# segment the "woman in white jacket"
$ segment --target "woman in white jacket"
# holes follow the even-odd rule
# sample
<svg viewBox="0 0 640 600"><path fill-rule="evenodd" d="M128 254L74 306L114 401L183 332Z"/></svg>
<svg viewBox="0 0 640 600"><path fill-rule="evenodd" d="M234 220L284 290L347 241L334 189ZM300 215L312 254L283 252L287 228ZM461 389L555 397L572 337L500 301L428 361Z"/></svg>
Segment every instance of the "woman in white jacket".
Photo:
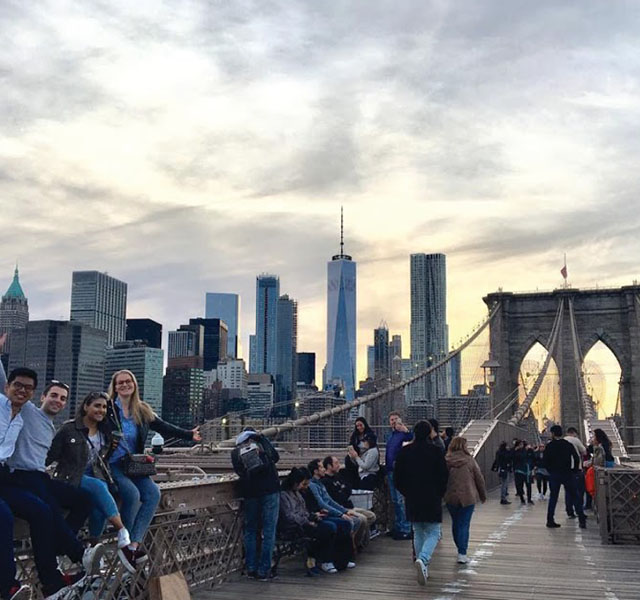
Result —
<svg viewBox="0 0 640 600"><path fill-rule="evenodd" d="M366 490L375 490L378 479L378 473L380 469L379 460L379 452L375 435L370 434L366 434L362 441L362 446L364 450L360 456L353 446L348 448L349 456L358 464L358 473L360 481L359 488Z"/></svg>

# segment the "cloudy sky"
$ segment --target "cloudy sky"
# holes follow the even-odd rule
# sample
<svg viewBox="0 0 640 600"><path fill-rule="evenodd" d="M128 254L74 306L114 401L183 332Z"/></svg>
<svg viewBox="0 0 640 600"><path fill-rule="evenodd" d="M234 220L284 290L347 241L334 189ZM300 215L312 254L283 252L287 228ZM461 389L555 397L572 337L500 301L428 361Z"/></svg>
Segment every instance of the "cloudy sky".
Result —
<svg viewBox="0 0 640 600"><path fill-rule="evenodd" d="M267 271L281 276L281 290L299 300L299 348L317 352L320 369L325 357L326 261L337 251L340 204L345 208L347 251L358 261L359 375L365 374L365 347L381 319L408 341L410 252L446 252L451 342L466 334L486 313L481 296L500 287L515 291L558 287L564 252L573 286L624 285L639 277L640 51L640 5L637 1L535 2L512 0L474 2L432 1L142 1L28 2L5 0L0 5L0 225L0 284L7 287L17 258L33 318L68 318L72 270L101 269L129 283L129 316L155 318L169 330L203 311L206 290L241 293L243 345L254 328L255 275Z"/></svg>

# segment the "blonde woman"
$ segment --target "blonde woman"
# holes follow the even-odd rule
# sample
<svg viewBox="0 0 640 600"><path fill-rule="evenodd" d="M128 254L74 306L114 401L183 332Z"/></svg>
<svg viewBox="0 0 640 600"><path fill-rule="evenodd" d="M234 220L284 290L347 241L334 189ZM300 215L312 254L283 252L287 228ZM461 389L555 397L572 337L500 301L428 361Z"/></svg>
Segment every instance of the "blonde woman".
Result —
<svg viewBox="0 0 640 600"><path fill-rule="evenodd" d="M452 530L454 541L458 550L458 563L463 564L468 562L467 553L469 537L470 524L475 505L479 501L483 503L486 501L486 489L484 479L477 463L468 450L466 438L458 436L452 439L445 458L449 472L447 487L444 499L452 519Z"/></svg>
<svg viewBox="0 0 640 600"><path fill-rule="evenodd" d="M108 392L107 422L111 430L111 435L119 442L109 459L110 469L122 501L121 511L122 521L130 534L131 542L126 552L128 561L134 565L144 561L146 557L139 547L151 522L160 499L160 492L158 487L149 476L128 476L124 471L123 461L128 454L140 454L144 452L144 445L150 429L166 437L175 437L198 442L201 438L197 427L191 430L185 430L165 422L154 413L151 407L139 397L137 380L130 370L121 370L113 374Z"/></svg>

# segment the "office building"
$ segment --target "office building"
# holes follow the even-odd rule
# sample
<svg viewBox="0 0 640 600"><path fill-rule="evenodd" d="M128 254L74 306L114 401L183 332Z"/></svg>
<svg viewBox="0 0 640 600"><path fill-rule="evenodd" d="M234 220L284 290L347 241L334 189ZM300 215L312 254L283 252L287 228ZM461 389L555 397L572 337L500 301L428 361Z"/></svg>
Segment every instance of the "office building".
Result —
<svg viewBox="0 0 640 600"><path fill-rule="evenodd" d="M206 293L205 302L205 319L221 319L228 327L227 351L226 353L228 358L239 358L239 347L240 331L239 322L240 298L238 294L228 293Z"/></svg>
<svg viewBox="0 0 640 600"><path fill-rule="evenodd" d="M451 382L450 384L451 396L461 396L461 371L462 357L461 353L458 353L449 361L449 365Z"/></svg>
<svg viewBox="0 0 640 600"><path fill-rule="evenodd" d="M244 360L228 358L218 363L216 371L216 378L222 385L222 389L234 389L240 391L240 397L247 399L248 375Z"/></svg>
<svg viewBox="0 0 640 600"><path fill-rule="evenodd" d="M402 359L402 340L401 335L397 334L392 336L392 339L390 343L390 360L393 360L396 356Z"/></svg>
<svg viewBox="0 0 640 600"><path fill-rule="evenodd" d="M316 361L316 357L315 353L307 352L297 352L297 383L302 383L308 385L315 385Z"/></svg>
<svg viewBox="0 0 640 600"><path fill-rule="evenodd" d="M33 397L38 398L47 382L55 379L70 385L69 397L65 408L55 419L56 425L75 415L76 407L89 392L103 390L107 333L103 330L96 329L82 323L65 321L41 320L28 322L26 327L12 331L12 346L9 364L9 370L21 366L26 366L36 371L38 375L38 387Z"/></svg>
<svg viewBox="0 0 640 600"><path fill-rule="evenodd" d="M279 277L263 273L256 278L256 305L255 362L250 369L256 373L268 373L275 376L277 366L277 347L276 343L277 331L277 307L279 294Z"/></svg>
<svg viewBox="0 0 640 600"><path fill-rule="evenodd" d="M357 326L356 303L356 264L349 255L344 254L344 239L342 221L341 217L341 230L340 253L333 256L331 261L327 265L327 362L323 386L327 389L338 385L344 388L344 396L347 401L351 401L355 398L356 354L356 332Z"/></svg>
<svg viewBox="0 0 640 600"><path fill-rule="evenodd" d="M145 318L139 319L126 319L126 340L133 341L139 341L150 348L162 348L162 325L151 319Z"/></svg>
<svg viewBox="0 0 640 600"><path fill-rule="evenodd" d="M203 398L204 378L202 369L189 367L168 367L163 382L163 396L162 409L163 419L183 428L190 429L203 421Z"/></svg>
<svg viewBox="0 0 640 600"><path fill-rule="evenodd" d="M375 377L375 345L367 345L367 378L373 381Z"/></svg>
<svg viewBox="0 0 640 600"><path fill-rule="evenodd" d="M0 335L7 333L7 338L3 347L0 352L5 368L8 368L8 359L10 352L12 331L26 327L29 320L29 314L28 301L20 284L18 267L16 266L12 282L6 292L2 297L0 304Z"/></svg>
<svg viewBox="0 0 640 600"><path fill-rule="evenodd" d="M70 319L107 332L107 346L112 346L117 342L125 340L126 334L126 320L127 284L106 274L95 271L74 271L72 277L71 308Z"/></svg>
<svg viewBox="0 0 640 600"><path fill-rule="evenodd" d="M248 396L249 416L257 418L266 418L272 415L274 401L274 388L273 379L271 375L267 373L250 373L248 376Z"/></svg>
<svg viewBox="0 0 640 600"><path fill-rule="evenodd" d="M177 330L168 332L168 362L169 366L177 366L177 363L171 362L180 359L194 359L188 363L191 367L203 368L204 364L204 341L205 329L203 324L182 324ZM181 366L185 366L184 361L180 361Z"/></svg>
<svg viewBox="0 0 640 600"><path fill-rule="evenodd" d="M218 318L193 318L189 320L189 325L202 325L204 328L203 363L203 367L205 371L211 370L216 368L218 362L227 358L228 328L225 322Z"/></svg>
<svg viewBox="0 0 640 600"><path fill-rule="evenodd" d="M446 355L448 346L446 316L446 258L444 254L419 254L411 254L410 261L411 316L411 360L417 373L439 361ZM449 378L447 374L448 369L440 369L412 387L414 395L411 403L424 402L432 404L439 397L449 395Z"/></svg>
<svg viewBox="0 0 640 600"><path fill-rule="evenodd" d="M384 384L390 379L389 332L386 324L382 323L377 329L374 329L374 380L379 383L380 390L387 386Z"/></svg>
<svg viewBox="0 0 640 600"><path fill-rule="evenodd" d="M297 376L297 302L287 295L283 295L278 299L277 312L276 352L277 352L275 382L276 384L274 417L290 417L293 413L293 402L296 390Z"/></svg>
<svg viewBox="0 0 640 600"><path fill-rule="evenodd" d="M164 351L160 348L151 347L144 344L144 342L127 340L123 342L117 342L113 348L107 349L106 355L104 385L102 389L107 390L115 372L125 369L131 371L135 376L138 383L138 390L141 398L150 405L156 414L162 417L164 356Z"/></svg>
<svg viewBox="0 0 640 600"><path fill-rule="evenodd" d="M249 336L249 373L255 373L257 368L257 356L256 337L255 333Z"/></svg>

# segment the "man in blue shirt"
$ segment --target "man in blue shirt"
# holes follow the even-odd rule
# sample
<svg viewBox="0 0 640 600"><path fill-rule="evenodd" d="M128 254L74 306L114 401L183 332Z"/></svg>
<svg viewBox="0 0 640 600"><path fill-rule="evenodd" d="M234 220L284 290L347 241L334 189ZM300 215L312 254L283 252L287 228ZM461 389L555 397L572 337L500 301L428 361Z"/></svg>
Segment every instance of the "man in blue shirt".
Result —
<svg viewBox="0 0 640 600"><path fill-rule="evenodd" d="M411 525L407 519L406 514L404 498L397 490L394 483L394 466L395 460L399 452L405 444L410 442L413 438L407 427L403 424L400 413L393 411L389 415L389 420L391 431L386 440L385 463L387 473L391 498L394 505L394 526L391 533L393 539L400 540L406 540L411 538Z"/></svg>

